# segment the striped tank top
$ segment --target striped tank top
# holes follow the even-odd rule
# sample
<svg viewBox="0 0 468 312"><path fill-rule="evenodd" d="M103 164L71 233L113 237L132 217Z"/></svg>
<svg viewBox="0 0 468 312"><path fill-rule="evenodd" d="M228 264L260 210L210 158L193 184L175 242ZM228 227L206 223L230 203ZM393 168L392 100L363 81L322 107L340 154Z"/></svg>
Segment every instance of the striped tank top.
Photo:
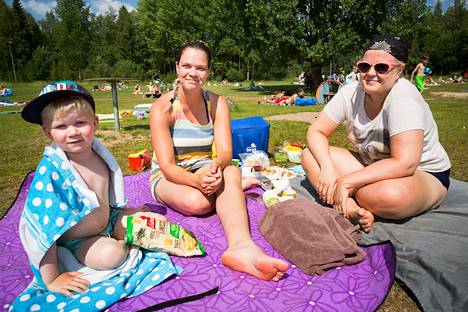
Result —
<svg viewBox="0 0 468 312"><path fill-rule="evenodd" d="M187 119L182 109L180 101L176 98L172 105L175 116L175 122L170 128L170 133L173 140L176 164L188 171L193 171L211 163L213 154L212 150L214 139L214 130L212 120L208 110L208 104L209 98L207 92L203 92L205 103L206 113L208 117L208 123L204 125L198 125L193 123ZM155 153L153 153L152 165L150 181L151 186L160 179L162 175Z"/></svg>

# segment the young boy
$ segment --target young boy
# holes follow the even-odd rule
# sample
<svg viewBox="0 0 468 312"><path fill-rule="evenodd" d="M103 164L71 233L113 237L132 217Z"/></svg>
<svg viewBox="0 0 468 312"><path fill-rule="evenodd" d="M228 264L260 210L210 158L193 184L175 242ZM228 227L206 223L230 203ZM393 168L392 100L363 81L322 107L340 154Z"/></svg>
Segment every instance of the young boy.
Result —
<svg viewBox="0 0 468 312"><path fill-rule="evenodd" d="M150 285L154 286L171 275L180 273L180 269L173 266L170 259L166 254L158 253L160 261L148 267L145 263L145 253L138 255L124 243L125 228L121 220L123 215L138 214L145 214L146 209L111 209L124 207L126 203L124 195L122 174L118 164L109 151L94 136L98 124L93 97L82 87L74 81L60 81L49 84L42 90L40 95L25 106L21 115L26 121L41 125L45 135L50 138L53 144L45 149L44 156L37 168L20 221L20 236L29 258L36 279L24 293L30 296L38 292L27 292L31 287L61 294L65 297L85 293L93 282L99 282L109 278L109 272L118 274L127 263L133 263L123 271L129 272L145 264L146 276L153 275L154 280L147 279ZM82 265L96 273L98 277L84 278L83 272L61 270L61 255L67 255L67 249ZM138 285L144 282L139 279L134 286L124 288L117 297L106 301L107 306L120 299L122 295L136 295L139 288L147 289L148 285ZM92 302L93 298L99 299L100 294L98 290L89 301L90 293L85 301ZM103 270L108 274L105 278L98 276ZM76 304L77 300L72 300L66 310ZM44 297L42 303L49 303L49 297ZM25 301L21 295L18 303ZM114 285L112 294L118 289ZM155 268L158 274L152 273Z"/></svg>
<svg viewBox="0 0 468 312"><path fill-rule="evenodd" d="M421 62L416 66L411 75L411 81L413 81L413 77L416 87L421 93L424 89L424 79L425 75L424 72L427 65L429 61L429 57L424 55L420 58ZM414 77L414 76L416 72L416 77Z"/></svg>

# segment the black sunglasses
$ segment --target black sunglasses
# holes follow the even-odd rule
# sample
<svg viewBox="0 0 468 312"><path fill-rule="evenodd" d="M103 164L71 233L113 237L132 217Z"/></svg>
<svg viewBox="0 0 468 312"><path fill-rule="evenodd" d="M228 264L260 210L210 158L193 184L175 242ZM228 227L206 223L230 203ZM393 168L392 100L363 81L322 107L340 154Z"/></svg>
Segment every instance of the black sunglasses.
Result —
<svg viewBox="0 0 468 312"><path fill-rule="evenodd" d="M371 64L367 62L361 61L356 64L356 65L358 69L361 73L367 73L373 66L375 71L378 74L386 74L390 69L402 65L400 64L396 64L381 62L382 63Z"/></svg>

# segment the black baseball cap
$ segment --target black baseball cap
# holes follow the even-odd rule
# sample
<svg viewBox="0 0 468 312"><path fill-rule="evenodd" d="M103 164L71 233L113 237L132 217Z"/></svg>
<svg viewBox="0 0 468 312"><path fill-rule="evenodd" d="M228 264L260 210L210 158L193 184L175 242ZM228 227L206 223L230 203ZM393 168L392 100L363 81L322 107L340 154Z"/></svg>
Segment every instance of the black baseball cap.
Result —
<svg viewBox="0 0 468 312"><path fill-rule="evenodd" d="M404 38L398 36L388 35L374 35L369 45L368 50L382 50L387 52L392 55L398 60L405 63L408 61L409 50L411 49L411 42Z"/></svg>
<svg viewBox="0 0 468 312"><path fill-rule="evenodd" d="M84 97L90 104L93 110L95 111L95 103L93 98L84 87L73 81L69 80L63 80L61 81L57 81L47 84L41 91L38 97L29 102L22 110L21 115L23 119L29 122L42 125L41 113L45 106L60 98L72 96L77 96Z"/></svg>

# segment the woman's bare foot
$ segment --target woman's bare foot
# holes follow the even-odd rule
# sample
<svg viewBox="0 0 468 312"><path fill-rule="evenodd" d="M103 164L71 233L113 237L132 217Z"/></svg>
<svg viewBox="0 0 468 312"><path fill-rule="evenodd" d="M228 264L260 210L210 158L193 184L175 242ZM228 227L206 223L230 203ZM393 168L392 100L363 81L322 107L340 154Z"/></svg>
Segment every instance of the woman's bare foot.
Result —
<svg viewBox="0 0 468 312"><path fill-rule="evenodd" d="M361 228L364 232L368 233L371 231L374 221L374 217L373 213L363 208L360 208L357 213L359 217L359 224Z"/></svg>
<svg viewBox="0 0 468 312"><path fill-rule="evenodd" d="M246 178L242 178L242 190L244 191L251 188L258 186L260 183L261 182L257 179L253 177L244 177Z"/></svg>
<svg viewBox="0 0 468 312"><path fill-rule="evenodd" d="M360 228L365 232L368 233L371 231L374 221L374 217L373 213L359 206L353 198L348 198L345 216L354 224L359 224Z"/></svg>
<svg viewBox="0 0 468 312"><path fill-rule="evenodd" d="M244 272L264 280L280 281L288 267L288 264L282 260L268 256L252 241L248 242L243 242L235 246L230 246L223 254L221 258L222 262L225 266L237 271Z"/></svg>

